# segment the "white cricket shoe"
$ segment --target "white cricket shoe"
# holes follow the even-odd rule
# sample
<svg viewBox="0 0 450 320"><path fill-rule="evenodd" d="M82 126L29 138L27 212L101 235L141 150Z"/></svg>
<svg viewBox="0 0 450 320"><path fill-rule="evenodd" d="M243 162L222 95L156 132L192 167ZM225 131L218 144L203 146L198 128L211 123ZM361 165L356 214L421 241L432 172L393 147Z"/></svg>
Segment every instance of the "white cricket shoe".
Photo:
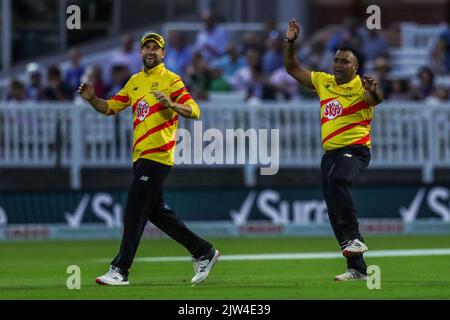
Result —
<svg viewBox="0 0 450 320"><path fill-rule="evenodd" d="M96 278L96 283L100 285L129 285L128 277L124 273L120 268L111 265L109 271L105 274L101 276Z"/></svg>
<svg viewBox="0 0 450 320"><path fill-rule="evenodd" d="M199 258L198 260L194 258L192 258L195 275L192 279L191 282L192 285L195 285L205 280L208 276L212 268L218 259L220 255L220 253L218 250L212 249L210 254L205 255Z"/></svg>
<svg viewBox="0 0 450 320"><path fill-rule="evenodd" d="M338 275L334 277L334 281L344 281L363 280L367 280L367 276L354 269L348 269L345 273Z"/></svg>
<svg viewBox="0 0 450 320"><path fill-rule="evenodd" d="M368 247L362 242L358 239L353 239L355 240L350 240L347 245L343 250L342 254L346 257L351 257L357 255L363 254L364 252L368 251Z"/></svg>

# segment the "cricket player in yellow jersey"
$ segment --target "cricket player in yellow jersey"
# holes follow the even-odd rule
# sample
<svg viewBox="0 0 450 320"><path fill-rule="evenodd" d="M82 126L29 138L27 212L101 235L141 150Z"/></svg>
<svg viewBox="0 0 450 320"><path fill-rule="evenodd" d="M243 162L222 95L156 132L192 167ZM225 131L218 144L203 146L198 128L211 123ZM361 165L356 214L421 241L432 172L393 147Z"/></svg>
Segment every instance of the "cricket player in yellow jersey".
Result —
<svg viewBox="0 0 450 320"><path fill-rule="evenodd" d="M345 47L338 50L335 55L333 65L333 74L310 71L301 66L298 60L295 56L294 43L298 37L300 30L298 23L293 18L289 23L285 38L284 55L285 68L290 75L299 81L302 86L315 90L320 100L321 130L324 153L321 163L321 179L322 189L328 210L328 214L334 233L347 260L347 270L333 279L337 281L360 280L367 279L367 270L363 255L368 249L360 232L351 188L353 179L367 169L371 156L370 125L374 111L374 107L382 101L383 95L375 80L368 76L361 78L357 73L359 63L357 53L351 48Z"/></svg>
<svg viewBox="0 0 450 320"><path fill-rule="evenodd" d="M145 226L148 220L187 249L192 256L195 274L191 281L194 285L206 279L212 267L219 257L219 252L212 245L189 230L163 200L162 186L174 163L175 137L179 116L195 119L200 117L199 107L188 92L180 76L165 68L163 61L166 52L164 38L155 32L143 36L140 42L143 67L139 73L133 75L126 84L115 96L108 100L101 99L95 95L93 85L89 83L82 83L78 90L79 94L99 112L108 115L114 115L128 107L132 107L134 133L132 150L134 180L129 191L125 210L123 235L119 253L112 262L109 271L96 279L97 284L112 285L129 285L128 275Z"/></svg>

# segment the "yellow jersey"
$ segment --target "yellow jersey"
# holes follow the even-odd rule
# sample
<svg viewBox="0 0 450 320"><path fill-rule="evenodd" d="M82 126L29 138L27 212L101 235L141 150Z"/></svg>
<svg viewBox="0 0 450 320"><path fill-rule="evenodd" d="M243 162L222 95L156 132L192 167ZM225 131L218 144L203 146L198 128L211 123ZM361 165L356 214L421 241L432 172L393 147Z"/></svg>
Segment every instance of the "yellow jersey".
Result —
<svg viewBox="0 0 450 320"><path fill-rule="evenodd" d="M338 85L333 75L322 72L311 72L311 80L319 97L321 105L321 131L323 148L327 151L352 145L364 145L370 148L370 124L373 117L374 106L369 106L364 100L365 89L359 76L347 83Z"/></svg>
<svg viewBox="0 0 450 320"><path fill-rule="evenodd" d="M196 119L200 118L200 109L187 90L181 78L176 74L165 68L165 65L162 63L147 71L142 70L138 73L133 75L122 89L113 97L107 101L108 107L107 115L113 115L123 110L131 105L133 113L133 125L134 129L133 136L133 162L141 158L147 159L168 165L173 166L174 162L174 153L176 142L176 130L178 126L178 114L171 109L164 106L154 97L153 92L159 91L169 96L173 102L190 105L192 109L191 118Z"/></svg>

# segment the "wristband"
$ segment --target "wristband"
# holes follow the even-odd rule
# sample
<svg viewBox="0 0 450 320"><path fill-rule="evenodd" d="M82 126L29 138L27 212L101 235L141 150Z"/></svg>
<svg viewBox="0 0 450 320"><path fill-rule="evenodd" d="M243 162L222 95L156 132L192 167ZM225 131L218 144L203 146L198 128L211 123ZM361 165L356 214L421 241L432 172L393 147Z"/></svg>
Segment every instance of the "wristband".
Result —
<svg viewBox="0 0 450 320"><path fill-rule="evenodd" d="M290 40L286 37L284 37L285 42L290 43L294 43L295 42L295 38L294 40Z"/></svg>

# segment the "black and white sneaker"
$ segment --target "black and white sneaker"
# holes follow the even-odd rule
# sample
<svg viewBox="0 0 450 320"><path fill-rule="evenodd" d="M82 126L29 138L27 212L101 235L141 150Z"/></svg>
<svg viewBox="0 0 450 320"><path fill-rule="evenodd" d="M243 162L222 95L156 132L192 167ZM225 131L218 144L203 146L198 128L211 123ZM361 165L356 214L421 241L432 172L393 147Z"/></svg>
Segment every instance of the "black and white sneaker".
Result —
<svg viewBox="0 0 450 320"><path fill-rule="evenodd" d="M101 276L96 278L96 283L100 285L129 285L128 276L119 268L112 265L111 264L109 271L105 274Z"/></svg>
<svg viewBox="0 0 450 320"><path fill-rule="evenodd" d="M358 239L356 239L348 241L347 245L343 250L342 254L346 257L351 257L357 255L363 254L363 253L368 251L368 247L362 242Z"/></svg>
<svg viewBox="0 0 450 320"><path fill-rule="evenodd" d="M210 253L203 256L198 259L192 258L194 270L195 274L191 281L191 285L195 285L205 280L208 276L212 268L218 259L220 255L219 251L212 248Z"/></svg>
<svg viewBox="0 0 450 320"><path fill-rule="evenodd" d="M334 281L344 281L363 280L367 280L367 276L354 269L348 269L345 273L338 275L334 277Z"/></svg>

